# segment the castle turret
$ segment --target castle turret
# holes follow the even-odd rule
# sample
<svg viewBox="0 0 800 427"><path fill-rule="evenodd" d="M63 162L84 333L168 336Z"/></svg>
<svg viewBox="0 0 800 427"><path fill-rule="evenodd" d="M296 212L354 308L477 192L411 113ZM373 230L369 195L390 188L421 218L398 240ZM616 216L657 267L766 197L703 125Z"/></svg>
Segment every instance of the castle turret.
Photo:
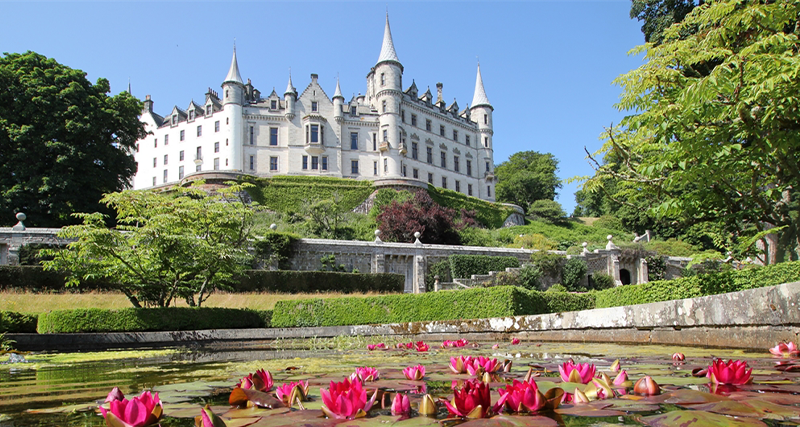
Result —
<svg viewBox="0 0 800 427"><path fill-rule="evenodd" d="M381 175L387 177L396 177L401 176L401 168L400 154L401 148L400 121L400 112L402 97L402 81L403 67L398 58L393 42L387 13L382 47L377 63L368 76L368 85L372 90L373 106L378 110L380 127L379 139L383 165Z"/></svg>
<svg viewBox="0 0 800 427"><path fill-rule="evenodd" d="M477 123L480 141L478 143L480 148L479 155L483 162L480 166L485 185L480 191L481 197L490 200L494 200L495 195L492 187L494 183L493 162L493 147L492 143L493 133L493 127L492 116L493 108L490 103L486 94L483 83L479 63L478 65L475 90L470 111L470 117L473 122Z"/></svg>
<svg viewBox="0 0 800 427"><path fill-rule="evenodd" d="M232 170L243 171L243 107L245 91L245 86L239 70L236 49L234 45L232 61L227 75L221 86L223 91L223 109L226 119L226 123L229 123L232 129L230 142L231 152Z"/></svg>
<svg viewBox="0 0 800 427"><path fill-rule="evenodd" d="M335 92L332 98L333 103L334 107L334 116L338 123L339 122L343 121L343 104L345 100L344 96L342 94L338 77Z"/></svg>
<svg viewBox="0 0 800 427"><path fill-rule="evenodd" d="M297 93L296 89L293 85L290 72L287 86L286 90L284 94L285 108L285 117L290 121L294 119L295 115L295 102L297 98Z"/></svg>

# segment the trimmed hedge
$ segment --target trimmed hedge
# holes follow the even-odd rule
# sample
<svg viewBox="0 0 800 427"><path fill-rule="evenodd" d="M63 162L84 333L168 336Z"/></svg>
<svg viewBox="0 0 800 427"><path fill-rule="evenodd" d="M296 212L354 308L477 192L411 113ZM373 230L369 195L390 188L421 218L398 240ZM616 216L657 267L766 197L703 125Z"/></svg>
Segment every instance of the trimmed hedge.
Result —
<svg viewBox="0 0 800 427"><path fill-rule="evenodd" d="M322 200L333 200L334 196L338 197L340 209L344 212L350 211L364 202L374 189L371 181L359 181L351 179L328 177L300 176L277 176L269 178L252 178L247 180L257 186L245 189L253 200L271 210L279 212L299 212L303 207L304 203L312 203Z"/></svg>
<svg viewBox="0 0 800 427"><path fill-rule="evenodd" d="M211 308L166 307L168 308L132 308L116 310L90 309L58 310L40 314L37 329L39 333L117 332L161 331L256 328L272 327L268 322L272 312L243 309Z"/></svg>
<svg viewBox="0 0 800 427"><path fill-rule="evenodd" d="M419 321L470 319L538 314L560 311L589 309L593 307L593 298L588 295L562 294L550 294L509 286L481 288L453 291L432 292L421 294L406 294L370 297L348 297L329 299L313 299L297 301L282 300L276 303L273 313L272 323L273 327L302 327L397 323Z"/></svg>
<svg viewBox="0 0 800 427"><path fill-rule="evenodd" d="M443 206L454 209L459 213L461 209L474 210L476 214L476 220L486 227L493 229L497 229L502 227L506 219L512 214L516 212L513 208L497 203L490 202L455 191L436 187L428 184L428 193L435 202Z"/></svg>
<svg viewBox="0 0 800 427"><path fill-rule="evenodd" d="M597 308L621 306L698 297L777 285L800 280L800 261L796 261L742 270L734 270L682 278L666 281L657 281L636 285L628 285L595 292L596 304Z"/></svg>
<svg viewBox="0 0 800 427"><path fill-rule="evenodd" d="M370 292L393 293L400 293L404 291L405 281L405 275L390 273L377 273L361 274L321 271L284 271L248 270L245 275L232 285L235 292L262 292L295 293L333 292L352 293Z"/></svg>
<svg viewBox="0 0 800 427"><path fill-rule="evenodd" d="M451 274L453 278L469 278L474 274L488 274L489 271L503 271L507 268L516 268L520 267L520 262L515 256L495 256L473 255L450 255L449 258Z"/></svg>
<svg viewBox="0 0 800 427"><path fill-rule="evenodd" d="M19 289L35 292L45 290L63 290L65 279L64 274L56 271L45 271L41 266L11 266L5 265L0 267L0 290L15 289Z"/></svg>
<svg viewBox="0 0 800 427"><path fill-rule="evenodd" d="M37 317L33 315L10 311L4 311L0 310L0 333L36 333L37 325Z"/></svg>

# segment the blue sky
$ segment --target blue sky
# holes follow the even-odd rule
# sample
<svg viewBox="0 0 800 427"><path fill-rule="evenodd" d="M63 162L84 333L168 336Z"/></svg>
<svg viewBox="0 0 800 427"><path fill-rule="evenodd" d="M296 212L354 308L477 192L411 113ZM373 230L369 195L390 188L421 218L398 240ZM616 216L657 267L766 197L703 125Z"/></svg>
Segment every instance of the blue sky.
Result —
<svg viewBox="0 0 800 427"><path fill-rule="evenodd" d="M274 88L283 94L291 67L294 85L301 90L310 82L309 75L315 72L331 97L338 74L345 97L365 92L367 71L375 64L380 51L385 15L388 8L395 47L404 68L404 86L414 80L422 92L429 85L435 96L437 82L444 83L443 95L448 105L455 97L461 109L472 100L478 57L488 98L494 106L495 163L500 163L516 152L530 150L553 153L559 161L559 178L593 174L585 159L584 145L592 152L600 147L599 134L624 116L614 108L621 90L611 83L615 77L641 65L643 58L626 55L630 49L644 42L638 21L629 19L630 0L594 1L432 2L415 1L393 2L287 2L0 2L0 16L4 16L0 40L0 52L34 51L84 71L92 82L102 76L110 81L113 94L127 89L129 78L135 97L153 96L156 112L167 114L175 104L184 109L192 99L201 102L208 87L218 90L227 72L235 38L241 74L265 95ZM563 186L557 199L568 213L573 212L576 184Z"/></svg>

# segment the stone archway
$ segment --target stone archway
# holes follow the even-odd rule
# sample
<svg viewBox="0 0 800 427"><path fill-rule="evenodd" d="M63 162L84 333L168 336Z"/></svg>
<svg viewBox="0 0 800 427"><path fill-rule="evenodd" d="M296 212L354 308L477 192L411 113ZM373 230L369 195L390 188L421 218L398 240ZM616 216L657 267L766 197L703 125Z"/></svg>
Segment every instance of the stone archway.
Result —
<svg viewBox="0 0 800 427"><path fill-rule="evenodd" d="M631 284L631 274L629 270L625 269L620 269L620 281L623 285L627 285Z"/></svg>

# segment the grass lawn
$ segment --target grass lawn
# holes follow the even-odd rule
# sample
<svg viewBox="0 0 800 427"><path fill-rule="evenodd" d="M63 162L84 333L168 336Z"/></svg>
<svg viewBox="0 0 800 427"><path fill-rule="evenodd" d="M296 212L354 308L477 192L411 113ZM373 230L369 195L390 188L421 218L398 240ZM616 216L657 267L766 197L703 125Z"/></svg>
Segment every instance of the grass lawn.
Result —
<svg viewBox="0 0 800 427"><path fill-rule="evenodd" d="M46 294L38 293L8 292L9 291L0 292L0 310L7 310L28 313L39 313L53 310L83 308L119 309L133 307L127 298L121 293L107 292ZM202 306L215 307L264 309L272 309L278 300L292 300L314 298L331 298L345 296L360 296L377 295L377 293L361 294L326 293L304 294L245 293L213 293ZM184 300L179 300L177 306L187 306Z"/></svg>

